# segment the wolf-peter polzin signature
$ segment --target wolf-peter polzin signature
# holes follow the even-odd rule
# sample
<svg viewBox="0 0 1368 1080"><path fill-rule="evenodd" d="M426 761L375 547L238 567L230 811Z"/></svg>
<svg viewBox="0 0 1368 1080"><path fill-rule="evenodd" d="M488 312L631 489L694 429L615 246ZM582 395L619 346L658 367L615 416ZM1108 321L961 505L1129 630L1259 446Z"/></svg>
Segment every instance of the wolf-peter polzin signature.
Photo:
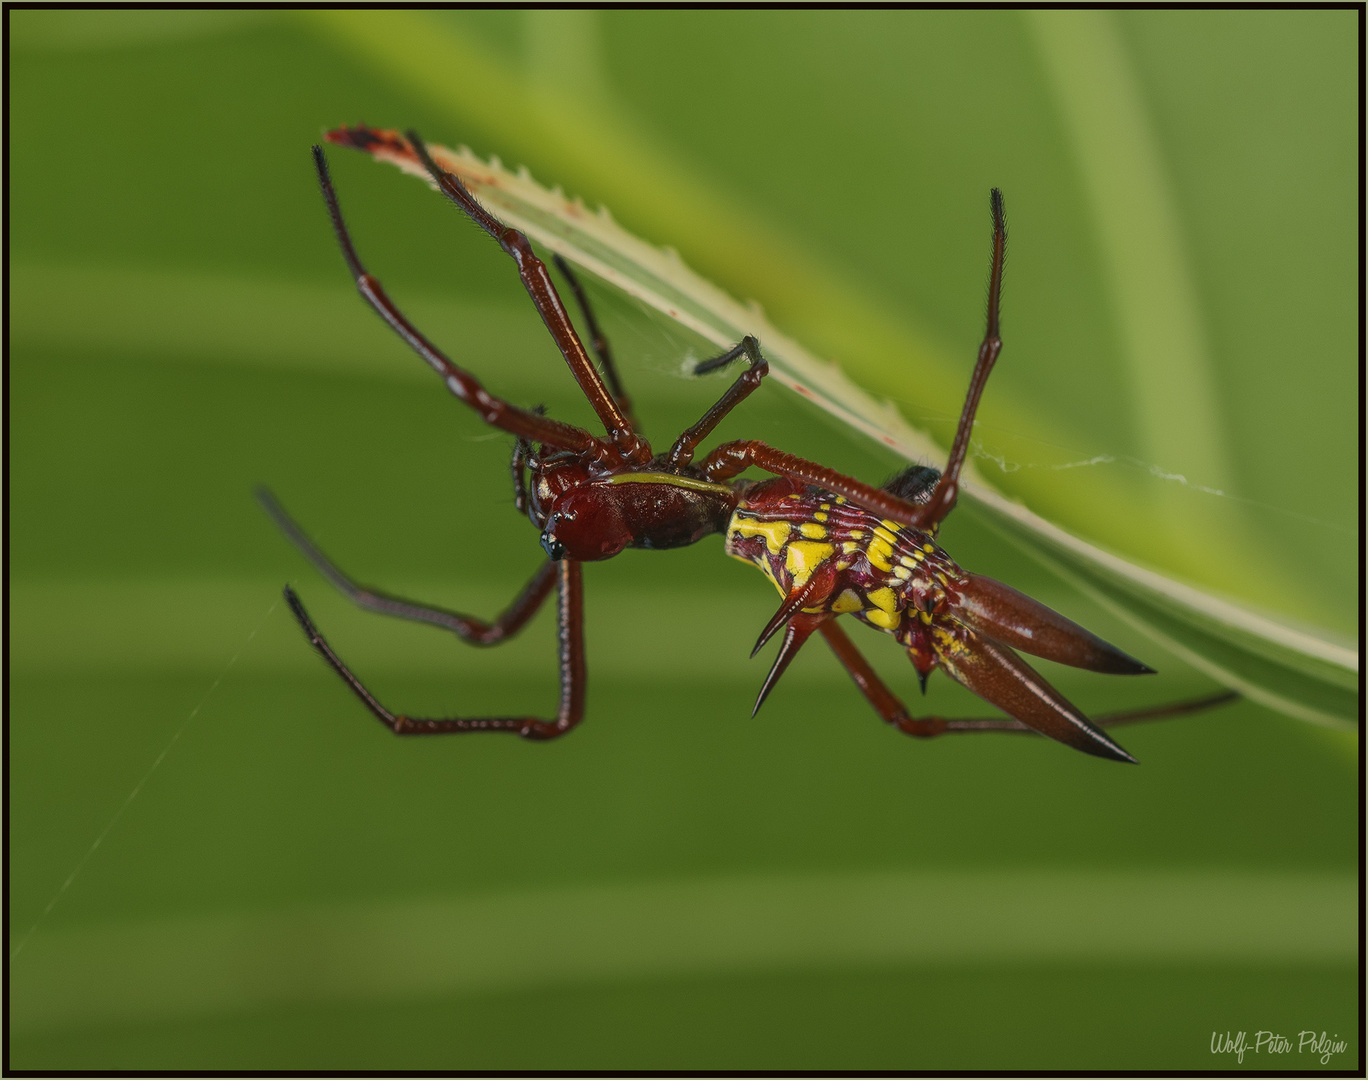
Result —
<svg viewBox="0 0 1368 1080"><path fill-rule="evenodd" d="M1278 1055L1289 1054L1295 1051L1298 1055L1306 1053L1318 1054L1321 1064L1328 1064L1333 1056L1345 1051L1347 1043L1336 1034L1306 1030L1299 1032L1295 1040L1275 1032L1266 1030L1255 1031L1252 1042L1245 1031L1233 1032L1211 1032L1211 1053L1216 1054L1234 1054L1241 1065L1246 1053Z"/></svg>

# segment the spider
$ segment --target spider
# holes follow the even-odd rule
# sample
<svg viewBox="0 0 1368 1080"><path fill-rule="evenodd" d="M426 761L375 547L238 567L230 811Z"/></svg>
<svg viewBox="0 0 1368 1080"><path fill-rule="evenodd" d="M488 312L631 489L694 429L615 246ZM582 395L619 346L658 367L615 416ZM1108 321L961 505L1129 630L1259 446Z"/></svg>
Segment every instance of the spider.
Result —
<svg viewBox="0 0 1368 1080"><path fill-rule="evenodd" d="M769 368L758 341L749 335L722 355L695 365L694 375L706 374L744 360L745 367L713 406L659 455L641 434L604 338L579 282L559 254L553 258L579 305L601 373L591 360L541 259L523 234L490 214L456 177L436 164L419 136L356 126L330 131L328 142L421 163L438 188L511 256L528 293L603 427L604 437L499 399L414 327L364 267L348 234L321 146L312 147L319 184L345 261L363 298L484 422L515 437L511 466L516 509L537 527L547 558L506 611L491 622L396 597L357 584L338 569L263 488L258 497L284 533L339 590L365 609L446 628L472 644L496 645L517 633L556 590L561 698L555 717L413 718L387 709L330 647L289 585L283 595L310 642L375 716L396 735L503 731L538 741L564 736L584 719L586 681L581 562L609 559L629 547L667 550L722 533L727 554L756 565L784 597L750 655L782 630L781 645L752 710L753 716L809 636L820 633L880 717L903 733L921 737L989 731L1040 733L1084 752L1116 761L1136 761L1101 727L1183 713L1232 700L1233 693L1090 720L1017 655L1017 650L1088 670L1125 676L1152 673L1152 669L1050 609L1000 582L963 570L935 543L939 526L954 507L977 405L1000 350L999 309L1007 232L1000 190L991 191L992 248L987 325L945 470L914 464L879 488L753 440L730 441L697 458L698 448L722 419L760 386ZM938 668L1007 716L983 719L914 718L880 678L837 622L843 614L893 636L907 651L924 690L929 673ZM739 478L751 466L772 474L766 481Z"/></svg>

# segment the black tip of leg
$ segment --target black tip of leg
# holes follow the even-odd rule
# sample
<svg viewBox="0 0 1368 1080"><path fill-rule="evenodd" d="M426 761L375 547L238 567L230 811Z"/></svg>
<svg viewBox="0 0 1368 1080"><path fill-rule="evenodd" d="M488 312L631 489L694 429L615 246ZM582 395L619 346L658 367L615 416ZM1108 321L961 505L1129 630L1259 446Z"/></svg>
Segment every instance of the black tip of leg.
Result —
<svg viewBox="0 0 1368 1080"><path fill-rule="evenodd" d="M311 644L326 657L328 657L328 649L322 638L304 607L297 593L287 584L283 590L283 595L294 616L308 638Z"/></svg>
<svg viewBox="0 0 1368 1080"><path fill-rule="evenodd" d="M708 360L698 362L694 368L692 374L696 376L700 376L706 374L724 367L732 361L726 357L719 357Z"/></svg>
<svg viewBox="0 0 1368 1080"><path fill-rule="evenodd" d="M316 632L311 619L304 607L300 598L293 588L287 584L283 590L283 596L295 617L300 624L311 637L315 636Z"/></svg>
<svg viewBox="0 0 1368 1080"><path fill-rule="evenodd" d="M321 185L326 192L331 187L329 170L322 146L315 144L311 148L317 174Z"/></svg>
<svg viewBox="0 0 1368 1080"><path fill-rule="evenodd" d="M297 527L269 488L264 485L259 485L254 488L254 495L259 504L282 532L297 544L300 543L294 534L298 531Z"/></svg>

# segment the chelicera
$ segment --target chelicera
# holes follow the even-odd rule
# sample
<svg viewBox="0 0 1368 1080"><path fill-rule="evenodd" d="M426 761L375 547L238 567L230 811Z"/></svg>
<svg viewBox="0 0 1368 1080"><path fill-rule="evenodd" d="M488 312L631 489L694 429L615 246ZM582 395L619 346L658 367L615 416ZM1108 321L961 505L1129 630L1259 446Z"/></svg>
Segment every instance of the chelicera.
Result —
<svg viewBox="0 0 1368 1080"><path fill-rule="evenodd" d="M342 253L363 298L484 422L515 437L512 465L515 504L538 530L547 558L508 609L490 623L357 585L330 562L265 490L260 499L284 532L337 588L366 609L446 628L472 644L495 645L517 633L555 590L557 605L561 698L555 717L412 717L392 712L376 699L319 633L292 587L284 595L310 642L376 717L397 735L503 731L538 740L557 738L581 723L587 698L581 563L608 559L627 548L670 549L721 533L727 554L756 565L780 591L782 602L759 636L755 651L782 632L781 646L755 703L756 711L812 633L823 636L878 715L903 733L923 737L985 731L1038 732L1087 753L1117 761L1135 761L1102 727L1183 713L1232 699L1232 694L1090 720L1017 655L1019 651L1097 672L1136 676L1153 670L1045 606L997 581L963 570L935 543L939 525L954 507L978 402L1001 348L999 309L1007 233L1000 191L991 191L992 248L987 327L945 470L913 465L879 488L754 440L728 442L699 457L698 448L724 416L760 386L769 367L753 336L694 369L700 376L744 360L745 368L714 405L659 455L640 433L605 340L575 276L559 255L554 260L577 298L599 366L595 368L544 265L524 235L491 215L454 175L438 166L419 137L357 126L329 132L328 141L384 157L421 163L439 190L511 255L529 295L606 432L602 437L495 397L413 326L364 267L347 232L321 146L313 149L318 178ZM906 650L922 683L937 668L1007 715L988 719L916 718L883 682L838 623L844 614L893 636ZM741 478L750 466L772 474L768 480Z"/></svg>

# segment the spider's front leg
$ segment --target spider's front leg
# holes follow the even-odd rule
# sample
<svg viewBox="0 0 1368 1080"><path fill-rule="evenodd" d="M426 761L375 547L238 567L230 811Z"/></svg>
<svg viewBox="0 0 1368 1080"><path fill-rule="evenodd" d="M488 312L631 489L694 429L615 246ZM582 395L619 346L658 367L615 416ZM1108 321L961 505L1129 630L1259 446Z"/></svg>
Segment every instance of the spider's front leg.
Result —
<svg viewBox="0 0 1368 1080"><path fill-rule="evenodd" d="M484 422L516 436L582 454L599 461L620 461L623 457L613 444L599 440L583 429L520 408L488 392L474 375L455 364L418 330L389 298L378 280L368 273L360 260L345 223L322 149L315 145L313 152L318 180L341 251L361 295L384 320L441 378L452 394L473 408ZM545 278L545 267L531 255L524 236L508 229L527 248L527 258L537 264ZM583 350L571 327L557 336L557 341L567 333L582 354ZM570 327L562 308L555 307L565 325ZM481 209L482 217L497 226L497 222ZM586 357L590 377L599 379ZM623 439L636 437L626 427ZM551 288L552 299L559 304Z"/></svg>
<svg viewBox="0 0 1368 1080"><path fill-rule="evenodd" d="M385 726L397 735L419 735L476 732L500 732L513 733L532 740L549 740L564 734L579 724L583 717L587 680L583 632L582 577L580 563L565 560L555 565L558 588L558 631L561 698L555 719L549 721L534 717L414 718L390 712L365 686L338 656L315 626L294 590L287 586L284 591L287 602L310 642L368 708Z"/></svg>
<svg viewBox="0 0 1368 1080"><path fill-rule="evenodd" d="M566 259L557 252L552 257L555 264L567 281L578 303L590 333L590 343L600 363L603 376L614 399L631 426L639 433L641 429L633 410L632 403L617 372L608 341L597 320L587 297L575 274Z"/></svg>
<svg viewBox="0 0 1368 1080"><path fill-rule="evenodd" d="M424 623L452 631L469 643L482 646L497 645L516 634L536 613L549 594L555 582L554 565L548 561L542 564L510 606L491 622L430 605L421 604L357 583L338 568L287 513L268 489L261 487L256 492L258 499L280 529L335 587L360 607L377 613Z"/></svg>
<svg viewBox="0 0 1368 1080"><path fill-rule="evenodd" d="M769 370L768 364L761 353L757 339L747 334L739 343L724 354L696 365L693 374L700 375L724 368L744 355L748 361L748 366L723 395L705 414L701 419L680 435L667 456L670 465L680 469L690 464L697 446L731 410L757 389Z"/></svg>
<svg viewBox="0 0 1368 1080"><path fill-rule="evenodd" d="M607 430L611 444L623 460L637 465L645 465L653 456L649 443L637 433L617 400L594 368L565 310L544 263L535 254L526 236L518 230L505 225L486 210L468 191L458 177L439 166L432 158L416 132L410 130L406 135L409 150L425 167L441 193L462 209L471 220L490 235L514 261L523 284L590 404ZM367 144L370 137L368 133L360 133L359 146Z"/></svg>

